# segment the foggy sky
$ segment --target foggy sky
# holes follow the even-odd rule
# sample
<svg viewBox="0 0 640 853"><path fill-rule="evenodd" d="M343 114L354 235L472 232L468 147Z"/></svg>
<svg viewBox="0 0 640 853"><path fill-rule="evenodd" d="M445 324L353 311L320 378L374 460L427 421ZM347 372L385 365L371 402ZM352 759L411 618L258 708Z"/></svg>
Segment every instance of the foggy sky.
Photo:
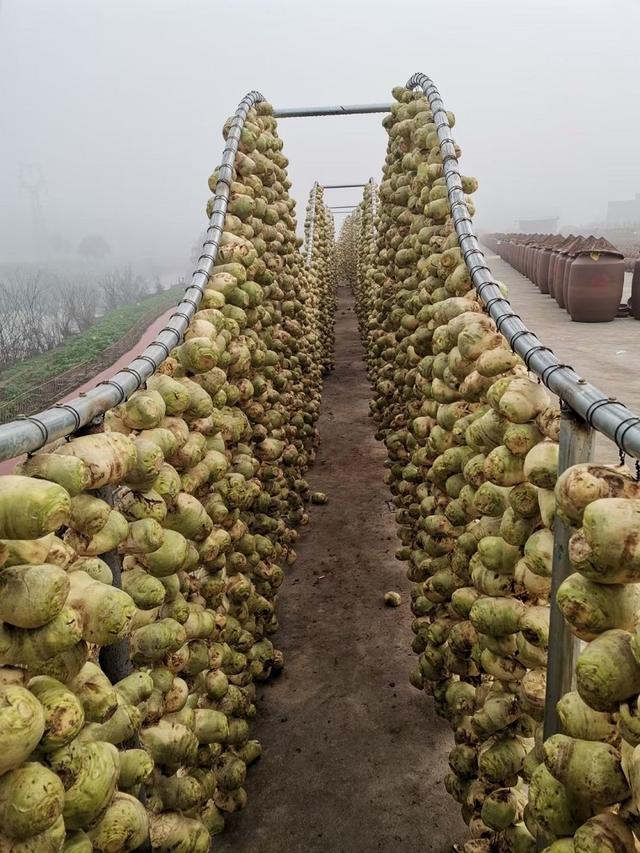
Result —
<svg viewBox="0 0 640 853"><path fill-rule="evenodd" d="M258 88L276 107L384 101L392 88L420 69L432 77L458 120L453 134L463 150L462 169L481 181L476 198L478 227L509 229L517 218L558 215L565 224L604 219L607 200L632 197L640 188L640 108L636 96L640 74L640 3L636 0L459 0L313 0L0 0L0 260L30 257L32 222L28 196L20 182L20 166L38 163L44 179L41 197L48 230L76 244L86 233L101 232L119 255L159 268L185 269L194 240L205 226L206 180L222 154L221 125L248 89ZM311 183L351 183L379 177L387 142L380 115L361 117L290 119L279 122L301 219ZM329 204L358 201L358 190L327 194Z"/></svg>

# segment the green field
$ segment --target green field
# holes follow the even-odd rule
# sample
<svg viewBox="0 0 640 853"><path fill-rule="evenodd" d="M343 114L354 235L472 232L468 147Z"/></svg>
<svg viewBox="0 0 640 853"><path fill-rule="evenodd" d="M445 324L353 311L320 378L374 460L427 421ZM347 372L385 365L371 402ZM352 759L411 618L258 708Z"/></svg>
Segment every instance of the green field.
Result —
<svg viewBox="0 0 640 853"><path fill-rule="evenodd" d="M180 286L176 286L160 294L147 296L135 304L124 306L108 313L98 319L87 331L70 338L58 347L13 366L4 371L0 371L0 402L7 402L52 378L84 363L99 358L104 349L124 336L141 317L157 310L158 316L173 305L177 304L184 288Z"/></svg>

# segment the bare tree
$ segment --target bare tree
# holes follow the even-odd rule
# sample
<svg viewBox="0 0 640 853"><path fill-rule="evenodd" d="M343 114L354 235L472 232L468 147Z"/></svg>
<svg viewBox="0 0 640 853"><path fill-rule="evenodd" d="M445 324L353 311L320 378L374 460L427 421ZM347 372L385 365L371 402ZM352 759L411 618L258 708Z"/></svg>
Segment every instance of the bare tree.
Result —
<svg viewBox="0 0 640 853"><path fill-rule="evenodd" d="M20 361L52 349L74 334L85 331L93 324L101 300L108 311L137 301L149 290L147 282L139 275L134 275L130 267L114 270L104 275L98 282L77 278L58 278L45 269L38 269L26 265L0 271L0 349L3 367L8 367Z"/></svg>
<svg viewBox="0 0 640 853"><path fill-rule="evenodd" d="M20 339L18 331L19 325L19 320L15 305L15 298L10 284L3 280L0 284L0 347L4 366L12 366L20 357L18 346Z"/></svg>
<svg viewBox="0 0 640 853"><path fill-rule="evenodd" d="M112 271L104 274L99 280L99 285L102 291L102 296L106 311L113 310L119 306L120 302L120 288L117 273Z"/></svg>
<svg viewBox="0 0 640 853"><path fill-rule="evenodd" d="M74 333L75 327L73 316L72 301L67 292L68 285L56 279L52 283L52 287L47 291L46 300L48 313L52 326L55 330L60 340L63 341Z"/></svg>
<svg viewBox="0 0 640 853"><path fill-rule="evenodd" d="M148 287L140 275L134 276L130 265L119 269L115 269L103 275L98 282L102 292L105 310L113 310L127 304L136 303L146 292Z"/></svg>
<svg viewBox="0 0 640 853"><path fill-rule="evenodd" d="M98 289L93 281L68 280L59 287L60 308L65 317L69 319L73 328L79 332L83 332L92 325L95 319L100 297Z"/></svg>
<svg viewBox="0 0 640 853"><path fill-rule="evenodd" d="M5 273L0 282L0 339L4 365L8 366L32 355L44 352L60 343L61 333L57 323L57 311L51 307L51 295L52 281L45 271L32 269L27 267L19 267Z"/></svg>

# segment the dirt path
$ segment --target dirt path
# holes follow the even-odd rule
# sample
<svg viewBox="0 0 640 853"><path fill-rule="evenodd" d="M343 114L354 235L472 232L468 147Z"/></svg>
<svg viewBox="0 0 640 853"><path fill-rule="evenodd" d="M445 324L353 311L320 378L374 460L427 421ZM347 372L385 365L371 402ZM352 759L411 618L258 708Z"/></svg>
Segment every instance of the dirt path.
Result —
<svg viewBox="0 0 640 853"><path fill-rule="evenodd" d="M254 732L264 746L264 756L250 772L248 783L249 803L246 810L229 821L228 831L213 843L219 853L417 853L450 851L452 843L469 837L456 805L443 788L447 754L453 743L448 726L434 715L429 698L411 688L406 679L415 659L411 651L409 585L401 565L392 557L396 546L393 516L385 502L390 498L382 481L385 450L374 438L368 411L369 392L351 296L341 287L337 319L337 367L325 385L320 427L322 447L310 476L313 487L329 494L329 504L313 508L311 524L301 535L298 560L285 583L278 608L282 628L275 639L286 655L284 674L263 688ZM386 609L381 602L385 590L398 589L404 596L399 609Z"/></svg>

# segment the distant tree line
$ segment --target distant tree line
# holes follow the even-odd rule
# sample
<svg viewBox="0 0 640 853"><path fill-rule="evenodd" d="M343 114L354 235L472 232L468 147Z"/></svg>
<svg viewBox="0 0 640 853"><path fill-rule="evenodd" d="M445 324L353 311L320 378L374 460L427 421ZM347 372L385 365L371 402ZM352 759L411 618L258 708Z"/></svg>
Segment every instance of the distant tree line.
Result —
<svg viewBox="0 0 640 853"><path fill-rule="evenodd" d="M151 282L136 274L128 266L114 269L92 280L78 277L61 276L45 269L34 269L26 266L0 270L0 363L4 369L22 360L47 351L57 346L70 336L87 330L99 315L136 302L145 295L164 290L158 277Z"/></svg>

